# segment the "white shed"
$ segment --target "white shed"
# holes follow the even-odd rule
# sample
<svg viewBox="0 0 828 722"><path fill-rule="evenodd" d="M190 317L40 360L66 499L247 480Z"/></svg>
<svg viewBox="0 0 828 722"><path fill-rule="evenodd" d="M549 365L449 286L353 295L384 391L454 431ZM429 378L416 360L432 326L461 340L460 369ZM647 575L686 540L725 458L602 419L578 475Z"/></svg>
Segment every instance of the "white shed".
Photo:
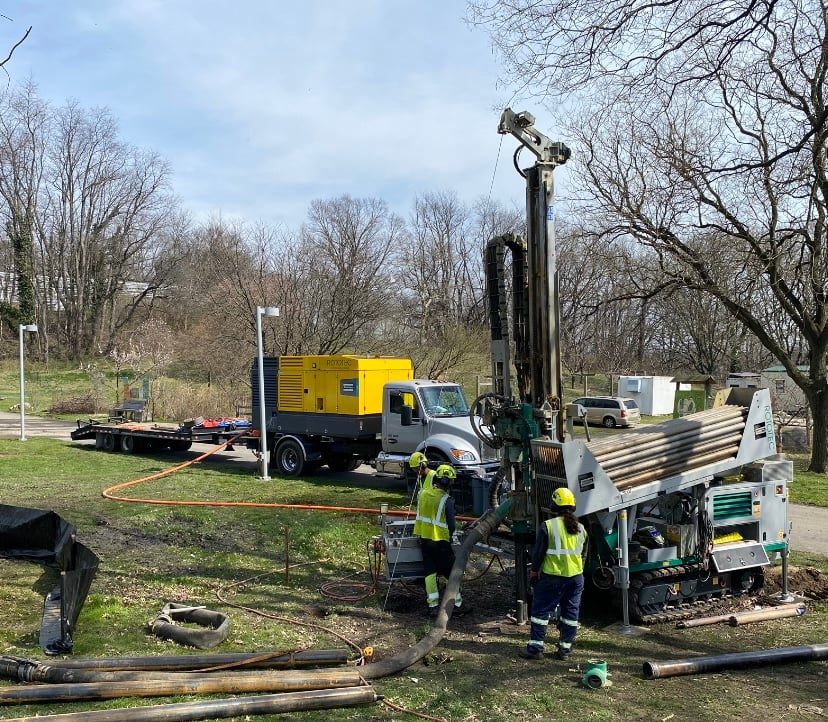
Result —
<svg viewBox="0 0 828 722"><path fill-rule="evenodd" d="M655 416L664 415L672 415L674 409L675 387L672 376L620 376L618 381L617 396L631 398L636 401L642 414Z"/></svg>

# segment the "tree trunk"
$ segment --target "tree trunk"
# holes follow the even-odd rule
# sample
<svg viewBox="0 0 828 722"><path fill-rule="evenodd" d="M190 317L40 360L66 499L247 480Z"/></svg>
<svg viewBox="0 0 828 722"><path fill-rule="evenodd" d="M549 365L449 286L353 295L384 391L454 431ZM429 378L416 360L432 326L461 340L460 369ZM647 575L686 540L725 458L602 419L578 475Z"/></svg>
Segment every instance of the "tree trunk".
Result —
<svg viewBox="0 0 828 722"><path fill-rule="evenodd" d="M808 394L808 401L813 422L812 435L812 447L809 471L819 473L826 473L828 469L828 391L823 380L821 384L817 385L814 391Z"/></svg>

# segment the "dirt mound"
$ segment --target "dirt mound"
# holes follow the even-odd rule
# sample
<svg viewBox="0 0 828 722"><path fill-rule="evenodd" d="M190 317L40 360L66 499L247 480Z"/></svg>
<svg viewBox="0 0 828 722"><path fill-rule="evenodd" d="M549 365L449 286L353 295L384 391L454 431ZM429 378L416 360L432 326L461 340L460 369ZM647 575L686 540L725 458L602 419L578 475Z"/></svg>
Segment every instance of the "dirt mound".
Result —
<svg viewBox="0 0 828 722"><path fill-rule="evenodd" d="M828 600L828 575L812 567L799 567L789 566L788 571L788 591L793 594L809 600ZM782 568L778 564L765 571L765 578L764 593L770 595L781 591L782 585Z"/></svg>

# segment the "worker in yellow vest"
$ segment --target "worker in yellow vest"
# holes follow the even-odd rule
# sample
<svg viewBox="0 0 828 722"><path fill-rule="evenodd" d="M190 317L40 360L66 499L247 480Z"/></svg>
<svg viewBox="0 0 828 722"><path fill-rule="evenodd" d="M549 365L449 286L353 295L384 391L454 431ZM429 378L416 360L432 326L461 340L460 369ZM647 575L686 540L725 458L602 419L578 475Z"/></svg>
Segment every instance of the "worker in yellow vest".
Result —
<svg viewBox="0 0 828 722"><path fill-rule="evenodd" d="M409 466L416 474L416 479L414 492L417 493L421 490L424 490L432 486L434 476L436 471L429 468L428 464L428 460L425 454L421 452L414 452L409 459Z"/></svg>
<svg viewBox="0 0 828 722"><path fill-rule="evenodd" d="M417 513L413 534L419 537L425 575L425 586L429 615L436 618L439 611L438 575L448 579L456 557L450 543L456 527L454 503L449 491L452 482L456 477L456 472L451 465L443 464L436 469L431 486L422 490L418 498ZM458 590L454 603L454 614L462 614L462 596Z"/></svg>
<svg viewBox="0 0 828 722"><path fill-rule="evenodd" d="M568 660L577 634L581 598L584 586L583 567L583 555L586 538L586 531L575 515L576 502L572 491L567 488L558 488L553 493L554 516L539 526L532 556L530 582L534 590L531 614L530 638L526 647L519 652L519 657L530 660L542 660L544 655L544 642L550 618L555 609L559 607L558 627L560 636L555 656L562 660Z"/></svg>

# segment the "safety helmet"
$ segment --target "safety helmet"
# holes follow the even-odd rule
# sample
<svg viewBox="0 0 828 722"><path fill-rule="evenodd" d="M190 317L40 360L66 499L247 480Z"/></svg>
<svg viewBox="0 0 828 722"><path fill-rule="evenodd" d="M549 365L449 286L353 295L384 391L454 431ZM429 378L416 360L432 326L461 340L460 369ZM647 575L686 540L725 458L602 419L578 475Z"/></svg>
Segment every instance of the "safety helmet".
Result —
<svg viewBox="0 0 828 722"><path fill-rule="evenodd" d="M575 497L571 490L565 487L554 489L552 496L552 500L555 505L559 507L570 507L575 508L576 504Z"/></svg>
<svg viewBox="0 0 828 722"><path fill-rule="evenodd" d="M450 485L453 480L456 479L456 471L450 464L443 464L437 467L435 475L434 483L439 483L446 486Z"/></svg>
<svg viewBox="0 0 828 722"><path fill-rule="evenodd" d="M411 455L409 460L409 464L410 468L414 469L418 468L422 464L427 464L427 457L421 452L416 452Z"/></svg>

